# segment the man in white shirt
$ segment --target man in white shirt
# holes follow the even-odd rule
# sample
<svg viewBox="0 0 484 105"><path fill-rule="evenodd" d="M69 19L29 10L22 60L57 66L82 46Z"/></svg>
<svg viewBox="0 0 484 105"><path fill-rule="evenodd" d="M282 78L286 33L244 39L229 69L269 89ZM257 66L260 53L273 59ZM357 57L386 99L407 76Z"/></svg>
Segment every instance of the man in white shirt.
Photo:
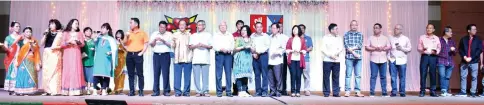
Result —
<svg viewBox="0 0 484 105"><path fill-rule="evenodd" d="M233 96L231 91L232 87L231 73L232 67L233 58L232 54L235 44L234 38L231 34L227 32L227 26L225 21L223 21L219 26L219 28L220 32L216 32L214 36L213 37L213 47L215 51L216 54L215 59L216 65L215 63L216 69L216 91L217 97L222 97L223 90L222 89L222 74L225 70L226 88L226 96L231 97Z"/></svg>
<svg viewBox="0 0 484 105"><path fill-rule="evenodd" d="M270 46L270 36L265 33L263 33L263 27L261 22L258 22L255 24L256 28L256 33L254 33L250 36L252 41L253 41L251 51L252 51L253 59L253 65L255 77L256 96L260 96L264 97L268 96L268 81L267 77L268 67L268 61L269 57L268 54L268 50Z"/></svg>
<svg viewBox="0 0 484 105"><path fill-rule="evenodd" d="M409 39L405 36L402 33L403 26L401 24L397 24L394 29L394 33L395 35L389 37L390 43L392 48L388 54L389 55L388 60L389 58L389 69L391 77L391 87L392 85L391 97L395 97L397 93L397 89L398 87L399 88L399 92L401 97L405 97L406 96L405 91L406 70L407 58L407 54L410 53L411 49L411 44ZM399 84L397 88L397 86L398 82L397 83L397 78L398 76Z"/></svg>
<svg viewBox="0 0 484 105"><path fill-rule="evenodd" d="M278 23L275 23L271 25L271 30L273 34L271 36L271 41L269 51L269 62L268 60L269 68L268 74L269 80L271 93L270 96L274 96L279 97L281 96L282 81L282 72L283 58L283 54L285 50L287 42L289 38L285 35L280 34L279 29L280 31L280 27Z"/></svg>
<svg viewBox="0 0 484 105"><path fill-rule="evenodd" d="M209 96L208 89L208 78L209 74L210 58L210 50L212 47L211 43L212 35L209 33L205 31L205 21L200 19L197 23L197 33L193 34L190 38L189 47L193 50L192 65L193 63L192 70L193 68L194 82L196 87L197 97L204 96ZM201 75L201 80L200 78Z"/></svg>
<svg viewBox="0 0 484 105"><path fill-rule="evenodd" d="M149 43L152 49L153 53L153 61L154 79L153 92L152 96L159 96L160 94L159 84L160 82L160 72L161 72L163 80L163 95L165 96L169 96L171 91L170 86L170 82L169 78L170 72L170 62L171 64L170 56L172 40L172 33L166 31L167 22L165 21L160 21L159 24L159 31L153 32L151 36L150 41Z"/></svg>
<svg viewBox="0 0 484 105"><path fill-rule="evenodd" d="M338 34L338 29L337 24L331 23L328 27L330 34L323 36L322 41L322 45L321 50L323 54L323 91L324 97L329 97L330 92L331 88L330 81L330 75L332 78L332 86L333 90L332 90L334 98L335 97L340 97L339 93L340 93L339 81L340 71L340 63L344 54L342 54L345 48L344 47L343 38L339 35Z"/></svg>

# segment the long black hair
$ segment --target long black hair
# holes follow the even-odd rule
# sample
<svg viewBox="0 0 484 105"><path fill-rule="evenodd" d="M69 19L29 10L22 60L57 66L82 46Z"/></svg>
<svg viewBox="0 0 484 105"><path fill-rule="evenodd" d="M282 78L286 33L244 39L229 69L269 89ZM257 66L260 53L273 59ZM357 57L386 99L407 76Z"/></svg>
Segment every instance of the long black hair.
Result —
<svg viewBox="0 0 484 105"><path fill-rule="evenodd" d="M105 28L109 30L108 33L109 36L113 37L112 30L112 29L109 23L105 23L103 24L102 24L101 28Z"/></svg>
<svg viewBox="0 0 484 105"><path fill-rule="evenodd" d="M124 31L122 30L117 30L115 34L115 39L117 40L116 36L117 38L117 34L120 34L121 35L120 39L123 40L125 36L124 33Z"/></svg>
<svg viewBox="0 0 484 105"><path fill-rule="evenodd" d="M291 31L293 33L291 34L293 38L294 36L295 38L294 34L294 30L293 32L294 28L297 28L298 30L298 35L300 38L303 34L301 29L298 25L294 25Z"/></svg>
<svg viewBox="0 0 484 105"><path fill-rule="evenodd" d="M59 20L55 19L50 19L52 20L49 20L48 28L49 26L49 32L53 29L50 29L50 24L55 24L56 28L55 26L55 30L61 30L62 29L62 25Z"/></svg>
<svg viewBox="0 0 484 105"><path fill-rule="evenodd" d="M243 28L244 30L244 27L247 31L247 35L249 38L252 33L250 27L247 25L243 25L239 31L240 35L241 34L243 33L241 32Z"/></svg>
<svg viewBox="0 0 484 105"><path fill-rule="evenodd" d="M79 25L79 22L77 19L71 19L68 23L64 31L72 31L73 27L72 26L76 20L78 23ZM78 26L76 30L73 31L77 32L80 32L80 29L78 24Z"/></svg>

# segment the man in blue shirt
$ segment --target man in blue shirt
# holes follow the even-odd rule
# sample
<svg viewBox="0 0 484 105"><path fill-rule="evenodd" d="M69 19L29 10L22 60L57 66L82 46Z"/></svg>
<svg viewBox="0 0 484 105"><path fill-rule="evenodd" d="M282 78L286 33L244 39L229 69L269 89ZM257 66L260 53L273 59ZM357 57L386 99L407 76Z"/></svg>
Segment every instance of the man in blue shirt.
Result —
<svg viewBox="0 0 484 105"><path fill-rule="evenodd" d="M305 55L305 61L306 67L304 71L303 70L304 85L304 89L306 97L311 95L310 90L310 57L309 53L312 51L313 47L313 45L311 37L305 33L306 31L306 26L304 24L300 24L299 27L300 27L303 34L304 34L303 37L304 38L306 43L305 43L307 47L307 53Z"/></svg>

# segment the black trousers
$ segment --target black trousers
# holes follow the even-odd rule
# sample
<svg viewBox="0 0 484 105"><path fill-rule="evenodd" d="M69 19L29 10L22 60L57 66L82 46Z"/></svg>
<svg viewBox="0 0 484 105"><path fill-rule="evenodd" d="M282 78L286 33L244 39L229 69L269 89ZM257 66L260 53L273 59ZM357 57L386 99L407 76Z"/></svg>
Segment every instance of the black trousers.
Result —
<svg viewBox="0 0 484 105"><path fill-rule="evenodd" d="M129 86L130 91L135 91L135 87L134 89L135 83L134 85L135 78L135 74L138 78L138 84L139 90L143 90L144 88L144 84L143 67L143 56L138 56L138 53L141 53L139 52L128 52L126 59L126 64L128 72Z"/></svg>
<svg viewBox="0 0 484 105"><path fill-rule="evenodd" d="M93 85L97 86L98 83L102 84L101 85L101 89L105 89L109 88L110 78L108 77L98 76L94 76L94 83ZM95 88L98 90L99 90L99 88Z"/></svg>
<svg viewBox="0 0 484 105"><path fill-rule="evenodd" d="M340 63L338 62L323 62L323 93L326 97L327 96L330 94L331 86L332 84L332 91L335 96L339 94L340 90L339 84L340 68ZM330 75L332 80L331 85L330 83Z"/></svg>

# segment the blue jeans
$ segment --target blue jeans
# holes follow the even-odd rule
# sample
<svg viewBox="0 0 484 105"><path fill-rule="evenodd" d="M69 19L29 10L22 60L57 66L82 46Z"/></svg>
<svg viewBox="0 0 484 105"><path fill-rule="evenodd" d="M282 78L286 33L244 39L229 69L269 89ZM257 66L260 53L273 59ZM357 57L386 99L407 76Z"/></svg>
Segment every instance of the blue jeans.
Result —
<svg viewBox="0 0 484 105"><path fill-rule="evenodd" d="M347 92L351 91L351 80L353 72L354 72L355 76L355 82L354 89L356 92L360 92L360 87L361 75L361 71L362 63L361 59L346 59L346 67L345 84L345 91Z"/></svg>
<svg viewBox="0 0 484 105"><path fill-rule="evenodd" d="M471 79L471 88L470 90L471 94L475 94L477 91L476 92L477 86L477 79L478 67L478 63L466 64L462 63L460 69L461 79L460 77L461 87L461 93L466 93L467 85L467 78L470 68L472 78Z"/></svg>
<svg viewBox="0 0 484 105"><path fill-rule="evenodd" d="M441 64L438 65L438 70L440 78L440 84L441 92L443 93L447 93L447 91L449 88L449 80L450 80L453 68L454 68L453 65L447 66L445 66Z"/></svg>
<svg viewBox="0 0 484 105"><path fill-rule="evenodd" d="M397 66L395 62L390 62L389 65L390 68L391 82L392 89L391 94L397 95L397 86L398 82L397 81L397 76L399 80L399 88L398 88L400 95L402 95L406 94L405 90L406 78L406 64L398 65Z"/></svg>
<svg viewBox="0 0 484 105"><path fill-rule="evenodd" d="M253 68L255 77L255 81L256 95L268 94L268 58L268 54L266 53L262 53L264 54L260 54L258 59L253 59Z"/></svg>
<svg viewBox="0 0 484 105"><path fill-rule="evenodd" d="M232 74L232 64L233 56L230 54L219 53L217 54L215 59L216 61L215 67L216 65L216 91L217 95L221 95L223 93L222 88L222 74L225 69L226 90L226 94L232 94L232 90L231 92L232 86L232 82L231 78Z"/></svg>
<svg viewBox="0 0 484 105"><path fill-rule="evenodd" d="M188 95L190 94L191 78L192 70L192 66L191 62L189 63L175 63L174 66L174 84L175 94L179 94ZM184 87L182 92L181 86L182 72L183 73Z"/></svg>
<svg viewBox="0 0 484 105"><path fill-rule="evenodd" d="M301 83L302 76L303 70L300 66L301 61L291 61L290 67L291 81L291 93L300 93Z"/></svg>
<svg viewBox="0 0 484 105"><path fill-rule="evenodd" d="M429 72L430 80L430 90L431 92L435 92L436 88L436 76L437 56L433 55L427 55L423 54L421 57L420 66L420 90L421 92L425 92L426 86L426 82L427 75Z"/></svg>
<svg viewBox="0 0 484 105"><path fill-rule="evenodd" d="M370 62L371 73L370 82L370 95L375 95L375 90L376 80L379 73L381 86L382 91L382 95L385 96L387 95L387 91L386 86L387 86L386 77L386 69L387 63L378 63Z"/></svg>

